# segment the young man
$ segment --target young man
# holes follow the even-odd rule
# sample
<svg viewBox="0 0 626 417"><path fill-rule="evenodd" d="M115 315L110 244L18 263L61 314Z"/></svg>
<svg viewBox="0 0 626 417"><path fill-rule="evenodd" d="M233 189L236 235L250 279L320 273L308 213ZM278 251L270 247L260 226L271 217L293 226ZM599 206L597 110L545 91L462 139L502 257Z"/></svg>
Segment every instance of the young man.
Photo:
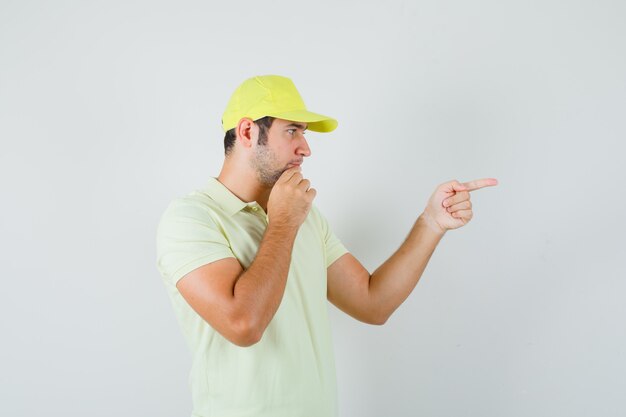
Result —
<svg viewBox="0 0 626 417"><path fill-rule="evenodd" d="M239 86L228 103L222 122L225 132L225 160L219 177L210 179L204 188L172 202L163 214L157 233L158 265L194 359L190 378L194 404L194 416L213 417L224 416L321 417L337 415L335 373L331 335L327 314L327 300L356 319L371 324L383 324L415 287L436 246L446 231L465 225L472 217L469 191L497 184L495 178L462 183L453 180L438 187L401 247L371 275L343 246L313 202L316 192L301 171L304 158L312 155L304 131L330 132L337 127L336 120L307 110L296 88L289 78L270 75L251 78Z"/></svg>

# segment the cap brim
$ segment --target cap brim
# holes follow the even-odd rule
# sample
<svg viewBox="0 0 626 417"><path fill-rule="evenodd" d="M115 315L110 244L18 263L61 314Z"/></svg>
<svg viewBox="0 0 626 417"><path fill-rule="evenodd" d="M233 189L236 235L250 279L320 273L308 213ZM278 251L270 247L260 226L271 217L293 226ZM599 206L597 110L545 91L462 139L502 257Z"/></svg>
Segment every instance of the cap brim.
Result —
<svg viewBox="0 0 626 417"><path fill-rule="evenodd" d="M269 116L286 120L307 123L308 130L319 132L324 132L324 133L333 131L338 125L338 121L330 117L304 110L298 110L294 111L269 114L267 115Z"/></svg>

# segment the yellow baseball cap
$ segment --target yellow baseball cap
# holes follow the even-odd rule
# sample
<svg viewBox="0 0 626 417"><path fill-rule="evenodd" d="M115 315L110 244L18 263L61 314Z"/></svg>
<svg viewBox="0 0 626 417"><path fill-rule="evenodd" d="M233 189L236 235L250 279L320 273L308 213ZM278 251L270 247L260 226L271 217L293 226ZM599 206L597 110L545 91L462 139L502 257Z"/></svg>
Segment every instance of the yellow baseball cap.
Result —
<svg viewBox="0 0 626 417"><path fill-rule="evenodd" d="M228 103L222 118L222 129L227 131L235 127L242 118L247 117L254 120L267 116L292 121L308 123L308 130L319 132L331 132L337 127L338 122L330 117L308 111L292 80L286 77L275 75L265 75L250 78L246 80L235 90Z"/></svg>

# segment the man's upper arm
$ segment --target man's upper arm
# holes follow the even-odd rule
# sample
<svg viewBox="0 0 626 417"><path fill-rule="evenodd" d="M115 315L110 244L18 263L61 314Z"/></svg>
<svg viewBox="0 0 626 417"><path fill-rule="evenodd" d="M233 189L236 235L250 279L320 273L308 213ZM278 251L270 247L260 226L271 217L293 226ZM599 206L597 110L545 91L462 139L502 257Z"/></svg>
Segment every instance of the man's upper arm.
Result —
<svg viewBox="0 0 626 417"><path fill-rule="evenodd" d="M368 323L373 323L369 299L369 282L370 274L362 265L345 247L331 229L329 223L313 204L312 209L320 220L326 257L327 279L327 299L341 310L358 320Z"/></svg>
<svg viewBox="0 0 626 417"><path fill-rule="evenodd" d="M244 333L243 329L239 329L235 320L236 316L234 309L234 286L240 276L244 271L238 260L234 258L225 258L200 267L190 272L177 281L176 287L187 302L207 323L226 338L239 345L246 344L240 337Z"/></svg>
<svg viewBox="0 0 626 417"><path fill-rule="evenodd" d="M370 300L369 289L370 274L364 266L350 253L346 253L340 257L327 268L327 282L328 300L338 308L356 319L369 324L380 324L377 318L375 306Z"/></svg>
<svg viewBox="0 0 626 417"><path fill-rule="evenodd" d="M157 232L157 265L165 282L175 286L189 305L208 323L225 337L237 344L241 342L236 335L240 330L237 326L236 314L233 314L233 288L243 269L231 250L229 243L212 217L207 207L196 201L183 198L171 203L161 218Z"/></svg>

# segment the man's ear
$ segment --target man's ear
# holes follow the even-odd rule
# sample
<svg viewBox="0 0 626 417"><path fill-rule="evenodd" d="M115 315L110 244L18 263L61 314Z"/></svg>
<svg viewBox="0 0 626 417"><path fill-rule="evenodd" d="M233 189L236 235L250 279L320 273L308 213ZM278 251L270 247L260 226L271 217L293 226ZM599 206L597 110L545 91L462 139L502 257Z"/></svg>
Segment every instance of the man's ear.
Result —
<svg viewBox="0 0 626 417"><path fill-rule="evenodd" d="M236 137L238 142L245 148L251 148L253 144L253 140L258 134L258 128L251 118L242 118L238 123L235 129Z"/></svg>

